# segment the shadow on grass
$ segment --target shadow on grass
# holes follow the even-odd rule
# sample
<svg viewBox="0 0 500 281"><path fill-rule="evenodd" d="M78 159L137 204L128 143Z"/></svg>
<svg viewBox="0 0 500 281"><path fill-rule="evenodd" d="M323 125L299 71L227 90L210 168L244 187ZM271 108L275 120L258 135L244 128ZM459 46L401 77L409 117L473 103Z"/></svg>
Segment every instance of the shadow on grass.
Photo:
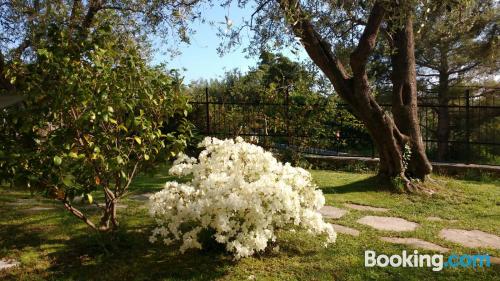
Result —
<svg viewBox="0 0 500 281"><path fill-rule="evenodd" d="M163 165L149 172L143 173L137 176L132 183L129 189L132 193L143 193L157 191L161 190L167 181L172 181L185 182L189 180L189 177L181 177L181 178L169 175L168 170L171 166Z"/></svg>
<svg viewBox="0 0 500 281"><path fill-rule="evenodd" d="M34 252L36 256L20 268L8 271L0 271L0 280L16 280L30 278L41 278L45 280L165 280L210 280L217 279L225 275L234 262L229 255L216 248L200 251L195 250L180 254L178 248L168 247L162 244L151 244L148 239L152 231L143 225L137 226L130 226L124 221L119 231L113 235L97 233L86 228L81 228L82 224L72 216L60 210L55 210L44 215L40 213L36 219L14 208L0 208L0 212L4 210L5 220L0 227L0 258L5 255L18 260L20 256L26 255L28 251ZM8 224L9 218L24 218ZM43 249L56 249L47 252Z"/></svg>
<svg viewBox="0 0 500 281"><path fill-rule="evenodd" d="M20 250L26 247L38 247L46 238L42 236L45 229L40 225L43 225L43 222L50 218L46 219L32 220L28 222L19 223L8 225L3 225L0 229L0 252L7 252L13 250ZM58 243L65 242L62 240L51 240L51 242Z"/></svg>
<svg viewBox="0 0 500 281"><path fill-rule="evenodd" d="M334 186L326 186L321 188L324 194L339 194L359 192L393 192L393 190L388 183L384 182L377 176L373 176L359 181L350 182L346 184Z"/></svg>
<svg viewBox="0 0 500 281"><path fill-rule="evenodd" d="M161 280L165 279L174 280L212 280L224 276L230 265L234 263L229 257L219 250L189 251L183 254L172 248L162 245L149 243L148 238L150 231L145 230L140 232L136 231L121 232L112 237L97 234L85 236L79 236L66 241L66 248L62 251L55 252L51 256L53 266L48 269L54 279L87 280Z"/></svg>

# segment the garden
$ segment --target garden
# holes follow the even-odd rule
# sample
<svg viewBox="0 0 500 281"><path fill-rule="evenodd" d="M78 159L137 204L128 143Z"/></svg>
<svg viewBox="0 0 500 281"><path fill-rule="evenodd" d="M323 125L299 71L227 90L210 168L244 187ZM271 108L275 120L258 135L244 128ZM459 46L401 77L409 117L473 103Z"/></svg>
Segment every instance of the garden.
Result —
<svg viewBox="0 0 500 281"><path fill-rule="evenodd" d="M491 1L272 1L137 1L0 1L0 280L497 280L500 275L500 108L498 70L498 3ZM199 40L216 40L211 57ZM235 63L236 68L213 74L226 63ZM200 67L206 61L211 67Z"/></svg>

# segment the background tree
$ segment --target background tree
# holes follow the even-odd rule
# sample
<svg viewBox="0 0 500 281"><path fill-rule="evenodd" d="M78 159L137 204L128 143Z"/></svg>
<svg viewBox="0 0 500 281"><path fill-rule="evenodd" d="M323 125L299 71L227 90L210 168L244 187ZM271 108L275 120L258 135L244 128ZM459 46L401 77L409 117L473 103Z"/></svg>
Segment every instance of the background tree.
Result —
<svg viewBox="0 0 500 281"><path fill-rule="evenodd" d="M417 15L416 25L419 31L416 37L416 54L419 79L426 84L427 89L437 89L438 111L438 120L436 136L438 142L437 151L437 161L447 160L448 149L448 143L450 136L450 115L448 105L453 95L450 89L457 85L471 83L497 73L500 66L498 59L498 27L499 9L497 1L481 0L467 2L463 5L453 8L448 5L430 4L427 9L423 9ZM457 91L462 95L464 91Z"/></svg>

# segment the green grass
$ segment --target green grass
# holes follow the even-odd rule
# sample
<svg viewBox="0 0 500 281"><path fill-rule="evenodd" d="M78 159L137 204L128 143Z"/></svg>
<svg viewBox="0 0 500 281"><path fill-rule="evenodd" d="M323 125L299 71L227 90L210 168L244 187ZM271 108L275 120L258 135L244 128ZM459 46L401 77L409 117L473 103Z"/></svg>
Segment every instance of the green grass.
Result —
<svg viewBox="0 0 500 281"><path fill-rule="evenodd" d="M408 247L381 242L378 238L382 236L416 237L450 248L452 253L484 253L500 257L500 251L491 249L468 249L438 238L438 232L443 228L477 229L500 236L500 182L493 180L486 182L467 181L438 177L435 184L439 191L431 196L396 194L382 190L371 174L324 171L312 171L315 180L323 190L328 204L341 207L346 202L391 208L390 215L404 218L422 224L415 232L397 233L377 231L355 222L361 217L378 213L350 210L348 214L334 222L361 230L360 237L355 237L339 234L336 244L324 249L320 240L301 232L292 234L283 233L279 235L280 253L267 252L235 262L222 251L216 249L178 253L175 249L148 243L148 237L153 225L142 202L125 199L122 203L129 207L119 210L121 229L114 237L100 235L91 231L83 224L67 213L55 202L17 190L0 189L0 257L17 259L22 264L18 269L0 272L0 280L209 280L213 279L232 280L247 280L253 275L256 280L487 280L499 280L500 268L495 265L490 268L445 269L440 272L434 272L429 268L364 268L364 251L370 249L386 254L400 254L402 250L413 250ZM130 192L136 194L160 190L164 182L171 179L164 169L152 174L138 177ZM34 205L55 206L54 210L28 211ZM440 222L426 221L426 216L438 216L448 220ZM26 205L11 205L21 199L32 200Z"/></svg>

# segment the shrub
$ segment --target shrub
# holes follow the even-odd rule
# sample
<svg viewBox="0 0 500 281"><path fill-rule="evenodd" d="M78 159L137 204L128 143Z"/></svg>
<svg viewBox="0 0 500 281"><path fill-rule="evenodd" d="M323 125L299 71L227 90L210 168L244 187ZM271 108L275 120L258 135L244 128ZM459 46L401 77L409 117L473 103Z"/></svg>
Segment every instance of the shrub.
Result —
<svg viewBox="0 0 500 281"><path fill-rule="evenodd" d="M0 111L0 179L7 179L17 187L27 186L61 202L67 210L95 229L106 231L117 228L116 203L125 194L130 183L138 172L176 154L184 148L189 137L191 125L186 119L189 108L187 97L181 94L179 88L180 82L162 69L149 67L140 52L139 46L123 44L119 39L109 34L97 45L85 51L81 58L68 55L68 51L58 45L51 45L37 50L36 59L32 64L19 65L16 87L26 98L23 107L13 107ZM73 200L76 196L83 197L87 203L98 205L101 217L97 224ZM104 194L103 200L91 194Z"/></svg>
<svg viewBox="0 0 500 281"><path fill-rule="evenodd" d="M265 250L270 241L276 241L276 230L293 230L301 228L315 234L325 233L327 237L325 245L335 241L336 235L331 225L324 222L317 210L323 206L325 201L323 194L312 182L312 177L306 170L278 162L271 153L258 146L244 142L241 138L222 140L207 137L199 145L204 148L197 159L181 154L169 171L172 175L193 177L188 183L167 182L163 190L150 197L150 213L155 219L158 225L150 238L151 242L161 239L167 245L181 241L180 252L193 248L202 249L202 243L199 239L203 232L213 233L212 237L217 242L225 245L226 250L233 254L236 259L252 255L256 252Z"/></svg>

